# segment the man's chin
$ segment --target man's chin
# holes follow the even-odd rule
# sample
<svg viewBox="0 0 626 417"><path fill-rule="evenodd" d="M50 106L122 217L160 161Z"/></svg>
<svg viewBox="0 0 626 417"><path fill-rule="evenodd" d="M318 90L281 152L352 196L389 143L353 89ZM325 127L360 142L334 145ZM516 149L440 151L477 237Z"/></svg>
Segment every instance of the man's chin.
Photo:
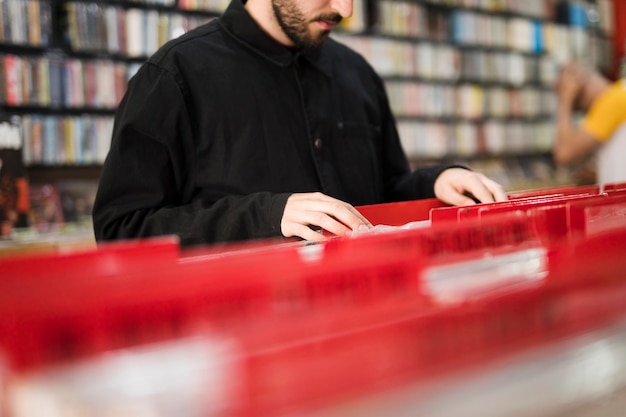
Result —
<svg viewBox="0 0 626 417"><path fill-rule="evenodd" d="M313 48L321 47L327 40L331 32L330 30L323 30L317 34L317 36L311 38L310 47L315 47Z"/></svg>

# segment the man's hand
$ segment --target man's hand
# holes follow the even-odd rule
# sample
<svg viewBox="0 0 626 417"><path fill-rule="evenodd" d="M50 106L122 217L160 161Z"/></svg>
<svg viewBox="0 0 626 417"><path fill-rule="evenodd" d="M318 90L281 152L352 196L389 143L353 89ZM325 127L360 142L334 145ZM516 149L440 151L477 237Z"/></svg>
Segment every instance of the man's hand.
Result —
<svg viewBox="0 0 626 417"><path fill-rule="evenodd" d="M325 235L313 229L322 229L338 236L343 236L357 230L366 230L372 227L371 223L360 214L354 207L349 204L316 191L315 193L295 193L288 198L281 222L281 232L286 237L298 237L311 241L320 241L325 239Z"/></svg>
<svg viewBox="0 0 626 417"><path fill-rule="evenodd" d="M454 205L470 205L477 204L471 196L482 203L487 203L503 201L507 201L508 197L501 185L481 174L462 168L450 168L443 171L436 180L434 187L434 191L437 198L446 203Z"/></svg>

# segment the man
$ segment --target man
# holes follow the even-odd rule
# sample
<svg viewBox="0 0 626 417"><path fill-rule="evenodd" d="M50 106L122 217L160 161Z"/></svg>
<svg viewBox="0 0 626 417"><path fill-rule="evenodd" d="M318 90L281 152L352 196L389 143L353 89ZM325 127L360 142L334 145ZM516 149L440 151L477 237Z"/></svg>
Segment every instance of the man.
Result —
<svg viewBox="0 0 626 417"><path fill-rule="evenodd" d="M176 234L183 245L285 236L317 241L324 238L319 229L341 236L372 226L353 206L436 196L449 204L473 204L468 194L483 202L507 199L501 186L480 174L458 167L435 167L411 172L402 149L382 81L361 56L327 37L339 20L352 15L352 0L247 0L234 0L221 17L168 43L146 62L131 81L117 112L110 152L105 163L94 209L94 226L97 240Z"/></svg>
<svg viewBox="0 0 626 417"><path fill-rule="evenodd" d="M626 165L623 161L626 150L626 85L623 79L612 83L600 74L576 63L570 63L561 70L557 86L559 104L557 116L557 137L553 152L555 163L565 165L577 162L592 156L596 156L596 170L597 182L602 185L609 183L626 181ZM577 111L586 112L580 125L573 122L573 114Z"/></svg>

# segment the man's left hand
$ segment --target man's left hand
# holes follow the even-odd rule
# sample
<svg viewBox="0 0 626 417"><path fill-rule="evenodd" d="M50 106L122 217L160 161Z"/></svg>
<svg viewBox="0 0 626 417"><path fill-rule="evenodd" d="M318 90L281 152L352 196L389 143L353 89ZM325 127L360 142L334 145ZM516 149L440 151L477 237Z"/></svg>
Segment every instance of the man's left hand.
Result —
<svg viewBox="0 0 626 417"><path fill-rule="evenodd" d="M507 201L508 197L501 185L482 174L461 168L450 168L443 171L437 179L434 185L435 196L440 200L446 203L454 205L471 205L476 204L476 200L481 203L487 203L503 201Z"/></svg>

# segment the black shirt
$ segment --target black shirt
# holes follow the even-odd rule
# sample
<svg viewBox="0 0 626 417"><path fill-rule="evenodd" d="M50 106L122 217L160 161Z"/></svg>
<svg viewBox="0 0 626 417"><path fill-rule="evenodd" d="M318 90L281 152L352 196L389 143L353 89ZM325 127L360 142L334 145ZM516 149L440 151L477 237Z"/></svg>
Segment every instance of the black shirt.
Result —
<svg viewBox="0 0 626 417"><path fill-rule="evenodd" d="M320 49L310 49L295 53L275 41L257 25L239 0L234 0L222 16L166 44L149 59L129 82L127 91L117 110L110 151L104 165L93 212L95 234L98 241L169 234L178 234L182 245L276 237L281 236L280 223L287 198L291 193L319 191L355 205L434 197L433 183L444 167L420 169L412 173L401 146L382 80L361 56L330 38Z"/></svg>

